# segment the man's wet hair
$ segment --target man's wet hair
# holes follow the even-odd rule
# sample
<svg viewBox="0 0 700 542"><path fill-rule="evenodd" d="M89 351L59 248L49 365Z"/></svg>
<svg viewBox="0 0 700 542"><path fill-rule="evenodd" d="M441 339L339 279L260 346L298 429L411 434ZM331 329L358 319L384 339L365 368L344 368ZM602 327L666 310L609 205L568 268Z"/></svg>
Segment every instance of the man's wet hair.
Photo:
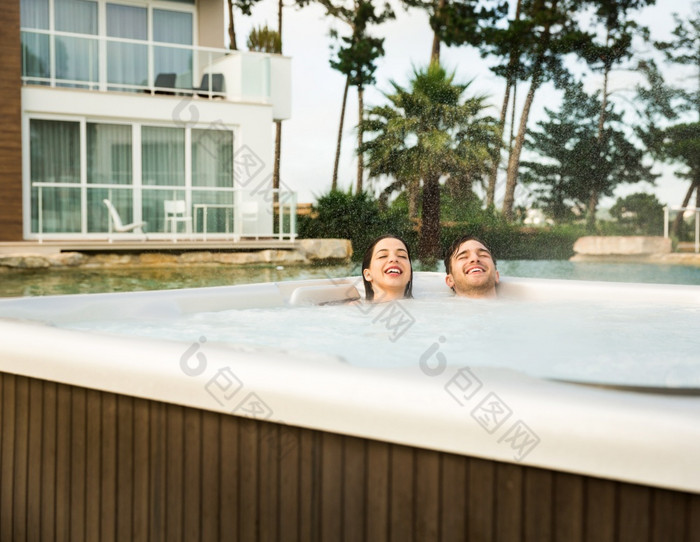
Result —
<svg viewBox="0 0 700 542"><path fill-rule="evenodd" d="M497 266L496 260L488 246L478 237L471 235L463 235L452 242L445 253L444 262L446 274L451 274L451 260L455 255L462 244L468 241L473 240L482 244L488 251L490 253L495 267Z"/></svg>

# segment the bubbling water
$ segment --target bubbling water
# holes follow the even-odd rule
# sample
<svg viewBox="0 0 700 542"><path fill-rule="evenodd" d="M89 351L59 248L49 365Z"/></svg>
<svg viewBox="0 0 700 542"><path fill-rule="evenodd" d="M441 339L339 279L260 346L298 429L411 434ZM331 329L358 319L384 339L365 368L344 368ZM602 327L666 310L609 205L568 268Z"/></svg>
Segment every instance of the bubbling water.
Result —
<svg viewBox="0 0 700 542"><path fill-rule="evenodd" d="M136 322L109 320L70 324L70 328L183 341L193 343L205 338L207 342L220 342L243 348L260 348L331 355L352 365L385 369L418 366L428 375L437 375L448 367L494 367L507 368L538 377L637 386L700 387L700 339L697 334L699 307L591 302L535 302L504 300L489 301L442 298L404 300L388 303L230 310L186 315L174 320L153 319Z"/></svg>

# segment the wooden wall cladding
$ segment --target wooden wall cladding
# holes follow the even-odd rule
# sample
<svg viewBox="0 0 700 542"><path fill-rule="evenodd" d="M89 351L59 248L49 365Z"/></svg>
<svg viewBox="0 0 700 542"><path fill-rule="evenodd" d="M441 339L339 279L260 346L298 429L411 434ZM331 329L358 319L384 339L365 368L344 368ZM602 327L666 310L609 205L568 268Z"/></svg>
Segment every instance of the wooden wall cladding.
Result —
<svg viewBox="0 0 700 542"><path fill-rule="evenodd" d="M1 62L0 79L0 150L0 202L3 206L0 210L0 241L19 241L23 239L22 220L22 160L21 137L21 68L20 21L20 0L3 0L0 4L0 55Z"/></svg>
<svg viewBox="0 0 700 542"><path fill-rule="evenodd" d="M385 541L408 542L441 541L635 541L700 541L700 495L678 492L455 455L258 421L0 373L0 540L5 541L234 541Z"/></svg>

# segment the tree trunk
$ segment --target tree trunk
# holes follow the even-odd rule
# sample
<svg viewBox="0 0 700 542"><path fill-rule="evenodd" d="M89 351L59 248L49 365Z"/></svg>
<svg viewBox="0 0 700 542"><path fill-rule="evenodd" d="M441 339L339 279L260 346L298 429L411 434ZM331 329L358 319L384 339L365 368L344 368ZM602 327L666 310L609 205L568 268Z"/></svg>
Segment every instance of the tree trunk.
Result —
<svg viewBox="0 0 700 542"><path fill-rule="evenodd" d="M422 198L422 222L419 245L419 259L426 261L434 260L439 257L440 243L440 197L439 174L429 174L424 179Z"/></svg>
<svg viewBox="0 0 700 542"><path fill-rule="evenodd" d="M273 189L280 189L280 169L281 147L281 142L282 122L278 120L275 123L275 148L274 157L273 180Z"/></svg>
<svg viewBox="0 0 700 542"><path fill-rule="evenodd" d="M363 140L363 132L362 128L363 114L363 87L358 85L358 127L357 131L358 133L357 174L356 194L360 194L363 190L363 153L359 150L362 148Z"/></svg>
<svg viewBox="0 0 700 542"><path fill-rule="evenodd" d="M228 30L229 34L230 44L230 50L237 50L236 38L234 22L234 15L233 4L234 0L228 0L227 5L228 3L229 26Z"/></svg>
<svg viewBox="0 0 700 542"><path fill-rule="evenodd" d="M503 205L503 213L507 221L511 221L513 217L514 194L517 181L519 166L519 160L523 145L527 128L527 123L534 96L539 84L539 73L534 73L531 85L526 98L521 117L518 134L515 141L515 144L510 154L507 172L507 177L506 188Z"/></svg>
<svg viewBox="0 0 700 542"><path fill-rule="evenodd" d="M492 168L490 174L487 188L486 201L487 208L495 206L495 191L500 158L500 148L498 152L499 159L495 160ZM503 142L503 134L505 126L505 121L507 113L508 104L510 100L510 94L511 84L508 80L506 87L499 123L499 140Z"/></svg>
<svg viewBox="0 0 700 542"><path fill-rule="evenodd" d="M347 75L343 96L340 119L337 142L331 189L333 191L337 190L337 181L340 155L345 111L350 79Z"/></svg>
<svg viewBox="0 0 700 542"><path fill-rule="evenodd" d="M275 123L275 147L274 156L273 179L273 189L280 189L280 175L281 153L281 142L282 122L278 119ZM280 43L280 55L282 52L282 11L283 5L282 0L279 0L278 5L278 32ZM274 202L279 203L279 192L273 192L274 196Z"/></svg>
<svg viewBox="0 0 700 542"><path fill-rule="evenodd" d="M440 37L437 31L434 31L433 41L432 45L430 61L431 63L435 62L439 63L440 59L440 48L441 42ZM439 0L435 10L435 14L437 14L444 8L446 0Z"/></svg>
<svg viewBox="0 0 700 542"><path fill-rule="evenodd" d="M420 183L419 179L413 179L408 182L407 186L408 196L408 209L409 219L414 219L418 217L418 200L420 192Z"/></svg>
<svg viewBox="0 0 700 542"><path fill-rule="evenodd" d="M510 50L509 59L509 68L506 81L506 88L500 116L500 129L499 138L502 143L511 89L514 88L513 97L513 114L515 111L515 89L517 80L511 74L515 69L518 59L515 51ZM500 164L500 150L499 148L498 157L493 166L489 179L487 190L487 196L486 203L487 207L495 207L495 193L498 171ZM522 0L518 0L516 6L515 19L516 21L520 19ZM508 148L511 149L512 139L511 135ZM511 122L511 131L512 133L513 122Z"/></svg>
<svg viewBox="0 0 700 542"><path fill-rule="evenodd" d="M542 75L545 53L548 49L550 42L551 34L550 36L551 23L546 23L542 36L539 41L540 52L535 61L532 72L532 76L530 88L527 95L521 116L518 134L516 138L515 144L510 154L507 172L506 191L503 204L503 213L508 221L513 219L514 194L518 178L520 156L522 151L527 128L528 119L535 93L540 84L540 79ZM553 0L549 11L555 11L557 6L558 0Z"/></svg>
<svg viewBox="0 0 700 542"><path fill-rule="evenodd" d="M599 152L602 152L604 146L602 146L606 116L606 112L608 97L607 89L609 80L610 66L606 63L604 70L604 75L602 93L602 100L598 123L598 128L597 139ZM599 188L598 183L602 182L602 179L593 178L593 184L591 187L586 218L588 232L593 232L595 229L596 220L595 216L597 208L599 193ZM606 38L606 46L609 42L609 29ZM604 159L601 155L599 159Z"/></svg>
<svg viewBox="0 0 700 542"><path fill-rule="evenodd" d="M278 33L280 44L280 49L279 53L282 54L282 31L283 27L282 23L283 19L283 0L278 0Z"/></svg>

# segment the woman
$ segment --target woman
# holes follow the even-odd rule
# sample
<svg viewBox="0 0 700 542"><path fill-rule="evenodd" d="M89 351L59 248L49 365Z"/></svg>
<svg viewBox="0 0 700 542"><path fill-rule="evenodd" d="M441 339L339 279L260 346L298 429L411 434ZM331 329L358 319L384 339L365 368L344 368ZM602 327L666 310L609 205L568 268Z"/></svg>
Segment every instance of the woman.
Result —
<svg viewBox="0 0 700 542"><path fill-rule="evenodd" d="M365 300L369 302L383 302L405 298L412 298L412 268L408 245L399 237L392 235L383 235L373 241L365 252L362 264L362 276L365 289Z"/></svg>

